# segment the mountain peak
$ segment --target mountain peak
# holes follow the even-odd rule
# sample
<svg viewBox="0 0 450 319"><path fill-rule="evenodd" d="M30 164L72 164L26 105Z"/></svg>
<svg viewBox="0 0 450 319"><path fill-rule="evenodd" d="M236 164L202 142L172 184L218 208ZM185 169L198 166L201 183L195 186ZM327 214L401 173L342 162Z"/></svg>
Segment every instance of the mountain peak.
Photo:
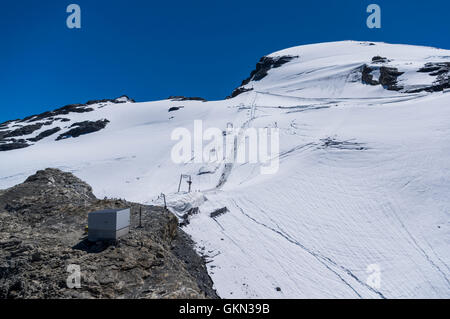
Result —
<svg viewBox="0 0 450 319"><path fill-rule="evenodd" d="M253 90L275 94L303 97L317 97L323 95L338 97L350 97L359 94L374 96L384 95L383 90L394 91L405 93L431 92L440 91L450 87L450 51L420 46L390 44L377 42L341 41L298 46L278 51L261 58L255 69L232 94L231 97ZM375 87L368 89L367 84Z"/></svg>

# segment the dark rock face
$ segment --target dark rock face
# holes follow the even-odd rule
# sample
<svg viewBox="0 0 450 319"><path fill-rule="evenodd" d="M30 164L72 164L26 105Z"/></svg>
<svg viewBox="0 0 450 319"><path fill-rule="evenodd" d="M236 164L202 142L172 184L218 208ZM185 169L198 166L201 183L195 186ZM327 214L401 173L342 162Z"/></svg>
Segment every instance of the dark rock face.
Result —
<svg viewBox="0 0 450 319"><path fill-rule="evenodd" d="M250 88L241 87L234 89L231 95L226 98L228 99L238 96L240 94L245 93L243 92L248 92L253 90L253 88Z"/></svg>
<svg viewBox="0 0 450 319"><path fill-rule="evenodd" d="M14 130L2 136L2 138L16 137L26 135L31 134L37 130L38 130L45 124L43 123L37 123L35 124L27 125L20 128Z"/></svg>
<svg viewBox="0 0 450 319"><path fill-rule="evenodd" d="M36 137L28 139L28 140L32 142L36 142L44 138L52 135L60 131L62 129L58 127L53 128L48 130L46 130L37 135Z"/></svg>
<svg viewBox="0 0 450 319"><path fill-rule="evenodd" d="M421 88L410 90L407 92L411 93L415 93L423 91L431 92L435 92L442 91L446 89L450 88L450 62L444 62L442 63L426 63L422 68L418 70L418 72L425 73L429 73L430 76L435 76L436 78L432 85Z"/></svg>
<svg viewBox="0 0 450 319"><path fill-rule="evenodd" d="M427 63L420 69L416 72L429 73L430 73L431 76L435 76L450 72L450 62L445 62L443 63Z"/></svg>
<svg viewBox="0 0 450 319"><path fill-rule="evenodd" d="M87 106L95 104L102 103L106 103L108 102L118 104L118 103L135 102L134 100L125 95L121 96L121 97L114 99L91 100L83 104L71 104L57 109L53 111L48 111L40 114L27 117L22 120L22 122L33 122L44 119L56 116L62 115L66 115L72 113L84 113L93 111L94 109Z"/></svg>
<svg viewBox="0 0 450 319"><path fill-rule="evenodd" d="M407 93L416 93L425 91L428 92L438 92L450 88L450 62L442 62L436 63L430 62L432 63L427 63L416 72L426 73L437 78L431 85L425 85L414 88L405 88L398 85L397 80L399 76L403 74L403 72L399 72L397 68L392 67L388 67L384 65L380 67L374 65L370 66L366 64L361 67L361 79L364 84L375 85L382 85L386 90L401 91ZM372 58L372 63L386 63L390 61L385 58L377 56ZM380 76L378 80L373 79L372 72L377 69L380 71Z"/></svg>
<svg viewBox="0 0 450 319"><path fill-rule="evenodd" d="M181 109L185 107L183 106L176 106L178 107L173 107L169 108L168 112L173 112Z"/></svg>
<svg viewBox="0 0 450 319"><path fill-rule="evenodd" d="M12 140L10 143L6 144L0 144L0 151L7 151L24 148L25 148L31 145L27 143L23 140L21 140L15 141L17 140Z"/></svg>
<svg viewBox="0 0 450 319"><path fill-rule="evenodd" d="M58 136L56 140L67 139L65 138L76 137L91 133L96 132L106 127L106 126L109 122L109 121L105 119L103 120L99 120L94 122L92 121L86 121L75 123L69 127L73 128L72 129Z"/></svg>
<svg viewBox="0 0 450 319"><path fill-rule="evenodd" d="M403 72L399 72L398 69L392 67L388 67L382 66L380 69L380 76L379 81L382 86L389 90L391 90L398 91L402 89L402 87L397 86L397 79L401 74L402 76Z"/></svg>
<svg viewBox="0 0 450 319"><path fill-rule="evenodd" d="M385 89L389 90L398 91L402 90L403 88L397 85L397 80L399 76L403 74L403 72L399 72L397 68L382 66L379 68L380 76L378 80L373 79L373 75L371 73L376 69L367 65L363 65L361 70L362 76L362 83L372 85L382 85Z"/></svg>
<svg viewBox="0 0 450 319"><path fill-rule="evenodd" d="M247 84L251 81L259 81L266 77L270 69L280 67L285 64L298 57L299 56L289 56L271 57L265 56L260 59L260 61L256 64L256 68L251 73L249 77L243 80L240 87L236 88L228 98L234 97L244 92L251 90L247 88L241 88Z"/></svg>
<svg viewBox="0 0 450 319"><path fill-rule="evenodd" d="M195 244L189 236L183 231L179 230L177 236L175 236L172 242L172 251L177 258L183 262L185 267L191 276L196 279L197 284L201 291L205 293L207 297L212 298L219 298L215 290L214 290L212 281L206 269L205 265L206 261L205 261L204 257L201 257L191 248L195 246Z"/></svg>
<svg viewBox="0 0 450 319"><path fill-rule="evenodd" d="M44 122L26 125L18 128L11 131L7 130L0 131L0 151L7 151L24 148L31 145L24 139L15 139L18 137L25 136L31 134L40 129L45 125L48 125L52 123L52 121ZM57 131L55 127L54 129L48 130L41 133L37 136L33 138L29 138L28 141L37 141L52 134Z"/></svg>
<svg viewBox="0 0 450 319"><path fill-rule="evenodd" d="M249 77L242 82L241 86L248 84L251 81L259 81L265 77L270 69L280 67L285 64L289 62L295 58L298 58L298 56L283 56L274 58L265 56L260 59L256 66L255 70L252 71Z"/></svg>
<svg viewBox="0 0 450 319"><path fill-rule="evenodd" d="M125 95L115 99L110 99L92 100L86 102L86 105L90 105L102 103L106 103L108 102L117 104L130 102L134 103L135 101L127 96Z"/></svg>
<svg viewBox="0 0 450 319"><path fill-rule="evenodd" d="M25 136L31 134L40 129L44 126L53 124L56 121L65 122L69 122L70 119L58 116L67 115L71 113L85 113L95 111L90 105L105 103L115 103L115 104L131 102L135 102L134 100L125 95L115 99L91 100L84 104L70 104L52 111L48 111L37 115L29 116L21 120L12 120L0 123L0 151L7 151L24 148L33 144L27 142L37 142L44 138L56 133L62 129L57 127L42 132L37 136L29 138ZM98 131L106 126L105 120L101 121L85 123L87 122L76 123L72 126L78 125L79 127L71 130L62 136L58 136L58 140L67 137L73 137ZM11 123L16 124L11 126ZM19 139L15 138L22 137Z"/></svg>
<svg viewBox="0 0 450 319"><path fill-rule="evenodd" d="M372 63L386 63L390 61L390 59L389 61L386 57L376 56L372 58Z"/></svg>
<svg viewBox="0 0 450 319"><path fill-rule="evenodd" d="M211 280L207 273L203 259L197 255L193 248L193 244L189 237L178 228L178 219L162 207L145 206L120 200L98 200L93 194L90 186L71 174L55 169L46 169L31 176L23 183L6 190L0 191L0 298L217 298ZM130 233L115 242L88 243L85 229L88 213L99 209L131 207L131 226ZM81 289L69 289L66 284L69 274L66 267L72 264L81 266ZM139 211L142 211L141 227L139 227Z"/></svg>
<svg viewBox="0 0 450 319"><path fill-rule="evenodd" d="M370 73L374 70L372 69L366 65L365 64L362 68L361 72L362 74L362 82L365 84L374 85L378 85L379 83L378 81L374 80L372 74Z"/></svg>
<svg viewBox="0 0 450 319"><path fill-rule="evenodd" d="M195 101L199 101L206 102L207 100L201 97L194 97L176 96L169 96L168 100L179 101L191 101L189 100Z"/></svg>
<svg viewBox="0 0 450 319"><path fill-rule="evenodd" d="M62 130L60 127L55 127L44 131L32 138L24 139L16 139L15 137L25 136L31 134L40 129L45 125L51 125L56 118L49 121L36 123L23 126L13 130L5 130L7 129L0 130L0 151L7 151L24 148L30 146L29 142L37 142ZM70 130L58 136L55 140L59 140L71 137L77 137L86 134L96 132L106 127L109 121L105 119L101 120L95 121L86 121L75 123L70 126Z"/></svg>
<svg viewBox="0 0 450 319"><path fill-rule="evenodd" d="M45 119L60 115L66 115L72 113L84 113L93 111L93 109L92 108L88 108L85 104L71 104L55 110L53 111L48 111L37 115L31 116L25 118L20 122L34 122Z"/></svg>
<svg viewBox="0 0 450 319"><path fill-rule="evenodd" d="M123 94L121 97L114 99L91 100L83 104L73 104L67 105L52 111L48 111L41 113L37 115L28 116L21 120L11 120L6 122L0 123L0 128L4 127L9 123L18 121L23 122L35 122L44 119L49 119L56 116L61 115L66 115L72 113L84 113L93 111L93 109L87 106L100 103L108 103L108 102L117 104L130 102L133 103L136 101Z"/></svg>
<svg viewBox="0 0 450 319"><path fill-rule="evenodd" d="M9 120L0 124L0 129L6 128L7 125L13 122L20 121L20 119L15 119L17 120Z"/></svg>

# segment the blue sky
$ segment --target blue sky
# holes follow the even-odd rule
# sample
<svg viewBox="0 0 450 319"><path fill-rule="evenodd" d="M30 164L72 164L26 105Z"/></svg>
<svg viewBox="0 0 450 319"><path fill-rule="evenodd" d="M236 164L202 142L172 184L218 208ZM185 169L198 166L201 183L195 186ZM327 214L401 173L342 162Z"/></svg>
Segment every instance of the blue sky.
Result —
<svg viewBox="0 0 450 319"><path fill-rule="evenodd" d="M450 0L370 0L273 1L233 0L186 0L182 1L120 0L2 0L0 6L0 95L0 122L22 117L73 103L80 103L92 99L112 98L125 94L139 101L162 99L172 95L202 96L208 99L221 99L228 95L247 76L261 56L284 48L303 44L350 39L426 45L450 49L450 24L448 18ZM66 28L66 8L71 2L81 6L82 28L78 30ZM367 17L366 6L372 3L380 5L382 12L382 29L368 29L365 22Z"/></svg>

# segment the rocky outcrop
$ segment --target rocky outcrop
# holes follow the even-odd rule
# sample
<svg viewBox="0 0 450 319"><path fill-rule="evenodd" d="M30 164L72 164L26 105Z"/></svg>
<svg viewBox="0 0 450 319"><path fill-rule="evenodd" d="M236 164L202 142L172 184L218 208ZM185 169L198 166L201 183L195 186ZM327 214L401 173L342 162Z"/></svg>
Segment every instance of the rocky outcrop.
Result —
<svg viewBox="0 0 450 319"><path fill-rule="evenodd" d="M11 131L5 134L2 134L2 138L6 138L15 137L32 134L34 132L38 130L44 125L47 123L35 123L37 124L26 125Z"/></svg>
<svg viewBox="0 0 450 319"><path fill-rule="evenodd" d="M372 59L372 63L386 63L391 61L389 60L385 57L378 56L374 56Z"/></svg>
<svg viewBox="0 0 450 319"><path fill-rule="evenodd" d="M108 103L121 104L119 103L135 102L134 100L125 95L115 99L92 100L83 104L70 104L52 111L49 111L35 115L29 116L23 119L8 121L0 124L0 151L8 151L27 147L34 144L32 142L37 142L62 130L63 126L55 126L52 128L41 132L36 136L28 136L39 130L44 126L48 126L56 123L61 124L64 122L70 122L71 120L65 117L59 116L75 113L85 113L94 111L92 105L99 104L99 107L103 107ZM97 121L88 121L75 123L70 126L72 130L60 135L57 139L58 140L68 137L76 137L85 134L95 132L104 128L107 123L104 119Z"/></svg>
<svg viewBox="0 0 450 319"><path fill-rule="evenodd" d="M198 101L207 102L207 100L201 97L195 97L177 96L169 96L168 99L174 101Z"/></svg>
<svg viewBox="0 0 450 319"><path fill-rule="evenodd" d="M15 119L17 120L9 120L5 122L1 123L0 124L0 129L4 129L5 128L11 123L16 122L21 120L19 119Z"/></svg>
<svg viewBox="0 0 450 319"><path fill-rule="evenodd" d="M382 86L389 90L398 91L402 89L402 87L397 85L397 78L405 72L399 72L397 68L389 67L382 66L380 69L380 74L379 81Z"/></svg>
<svg viewBox="0 0 450 319"><path fill-rule="evenodd" d="M174 107L170 107L168 111L168 112L172 112L177 111L185 107L183 106L176 106Z"/></svg>
<svg viewBox="0 0 450 319"><path fill-rule="evenodd" d="M444 74L450 72L450 62L444 62L442 63L427 63L423 66L425 67L420 68L417 72L425 73L429 73L430 76L435 76Z"/></svg>
<svg viewBox="0 0 450 319"><path fill-rule="evenodd" d="M256 65L255 69L251 72L249 77L243 80L240 86L234 90L231 95L226 98L231 98L236 96L244 92L252 90L251 88L245 88L244 86L248 84L251 81L259 81L266 77L270 69L280 67L285 64L298 57L299 56L283 56L275 57L263 56Z"/></svg>
<svg viewBox="0 0 450 319"><path fill-rule="evenodd" d="M248 92L253 90L253 88L237 87L239 88L234 89L231 95L226 98L228 99L233 98L245 92Z"/></svg>
<svg viewBox="0 0 450 319"><path fill-rule="evenodd" d="M423 91L432 92L436 92L445 90L450 88L450 62L442 62L440 63L427 63L421 68L417 72L423 73L427 73L431 76L436 77L436 80L431 85L407 91L410 93L415 93Z"/></svg>
<svg viewBox="0 0 450 319"><path fill-rule="evenodd" d="M362 66L360 70L362 83L370 85L382 85L386 90L400 91L407 93L430 92L438 92L450 88L450 62L433 62L427 63L421 68L416 71L420 73L427 73L431 76L435 77L435 81L430 85L421 85L419 84L414 86L404 87L398 84L398 77L405 73L399 71L397 68L388 66L385 64L391 61L384 57L378 56L372 57L372 64L366 64ZM373 75L374 71L379 71L379 79L374 79ZM377 64L383 64L382 66L378 66Z"/></svg>
<svg viewBox="0 0 450 319"><path fill-rule="evenodd" d="M116 104L130 102L134 102L134 100L125 95L121 96L121 97L114 99L91 100L83 104L70 104L57 109L52 111L48 111L40 114L31 116L25 118L20 122L34 122L39 120L46 119L61 115L66 115L72 113L84 113L93 111L94 109L89 106L96 104L105 103L112 103Z"/></svg>
<svg viewBox="0 0 450 319"><path fill-rule="evenodd" d="M60 140L72 137L76 137L87 134L91 133L96 132L106 127L106 126L109 122L108 120L104 119L103 120L93 121L87 121L79 122L75 123L70 126L70 130L64 133L63 133L56 138L57 141Z"/></svg>
<svg viewBox="0 0 450 319"><path fill-rule="evenodd" d="M35 137L33 138L27 139L32 142L36 142L44 138L52 135L60 131L62 129L58 127L54 127L56 128L49 129L42 132Z"/></svg>
<svg viewBox="0 0 450 319"><path fill-rule="evenodd" d="M112 103L116 104L127 103L135 103L135 100L131 98L130 99L127 95L123 95L119 97L114 99L110 99L92 100L86 102L86 105L90 105L104 103Z"/></svg>
<svg viewBox="0 0 450 319"><path fill-rule="evenodd" d="M217 298L203 261L193 249L193 243L185 233L178 228L178 219L162 207L146 206L117 199L98 200L93 194L90 186L73 175L56 169L46 169L31 176L22 184L0 192L0 298ZM101 209L131 207L131 229L129 234L115 242L88 242L85 230L88 212ZM81 289L67 287L68 265L79 265L81 273Z"/></svg>
<svg viewBox="0 0 450 319"><path fill-rule="evenodd" d="M364 84L375 85L382 85L385 89L395 91L399 91L403 89L403 87L399 86L397 82L399 76L403 74L403 72L399 72L397 68L384 66L377 68L372 67L368 65L363 65L361 70L362 76L362 81ZM379 79L374 79L372 74L375 70L379 70Z"/></svg>
<svg viewBox="0 0 450 319"><path fill-rule="evenodd" d="M380 84L378 80L374 80L373 77L372 73L374 70L367 65L363 65L361 71L362 77L361 75L362 83L372 85L378 85Z"/></svg>
<svg viewBox="0 0 450 319"><path fill-rule="evenodd" d="M40 129L45 125L51 124L51 122L45 122L41 123L36 123L22 126L18 128L11 130L6 130L0 131L0 151L6 151L23 148L30 146L30 144L23 138L19 139L15 138L18 137L25 136L31 134ZM45 138L41 134L40 138ZM34 139L28 139L28 141L32 141ZM35 137L36 139L39 137Z"/></svg>
<svg viewBox="0 0 450 319"><path fill-rule="evenodd" d="M25 148L31 145L26 142L26 141L22 139L19 140L14 139L8 140L8 143L1 142L0 145L0 151L7 151L24 148Z"/></svg>
<svg viewBox="0 0 450 319"><path fill-rule="evenodd" d="M252 71L249 77L242 82L241 86L248 84L251 81L259 81L263 79L267 75L269 70L273 68L277 68L289 62L295 58L298 58L298 56L289 56L271 57L265 56L260 59L256 66L255 70Z"/></svg>

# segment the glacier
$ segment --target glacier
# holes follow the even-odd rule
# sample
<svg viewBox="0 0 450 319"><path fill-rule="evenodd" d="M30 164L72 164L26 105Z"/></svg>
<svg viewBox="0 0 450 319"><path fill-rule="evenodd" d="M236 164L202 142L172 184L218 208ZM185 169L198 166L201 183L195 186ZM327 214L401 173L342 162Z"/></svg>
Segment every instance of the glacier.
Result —
<svg viewBox="0 0 450 319"><path fill-rule="evenodd" d="M216 101L188 100L167 100L135 103L122 97L119 103L105 101L89 105L93 111L58 115L60 119L20 138L31 139L44 131L58 127L67 131L74 122L109 120L105 128L93 133L55 141L55 135L46 137L25 148L0 153L0 190L18 184L40 169L51 167L71 172L91 185L97 197L125 198L130 201L161 205L163 192L170 210L181 218L189 218L183 229L194 239L198 253L206 257L208 271L221 298L450 298L450 92L446 87L434 92L430 85L448 79L442 71L435 75L418 71L429 63L444 66L450 61L450 51L435 48L374 42L341 41L300 46L272 53L269 58L291 57L281 65L264 70L261 78L248 78L234 97ZM171 151L175 143L170 134L177 128L182 127L192 131L195 120L202 120L205 127L226 129L230 122L235 127L278 128L280 133L279 169L276 174L262 175L258 163L199 163L194 158L186 163L176 164L171 159ZM192 192L176 192L181 174L193 176ZM381 84L382 73L393 68L398 71L393 86ZM369 280L374 264L379 268L379 285L375 287ZM25 125L19 121L11 121L0 128L0 132ZM369 66L371 83L364 83L361 71L364 65ZM211 218L213 212L225 207L224 212ZM196 213L185 215L194 208Z"/></svg>

